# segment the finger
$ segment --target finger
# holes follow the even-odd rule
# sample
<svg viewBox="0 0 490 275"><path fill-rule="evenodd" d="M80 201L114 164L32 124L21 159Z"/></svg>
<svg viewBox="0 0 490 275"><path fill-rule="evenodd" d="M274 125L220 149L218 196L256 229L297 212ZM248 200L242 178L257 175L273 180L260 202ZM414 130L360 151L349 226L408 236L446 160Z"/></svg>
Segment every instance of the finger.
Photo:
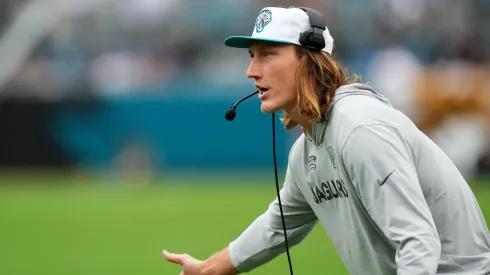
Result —
<svg viewBox="0 0 490 275"><path fill-rule="evenodd" d="M184 260L185 256L180 254L170 253L165 250L162 253L164 257L165 257L167 261L178 264L183 265Z"/></svg>

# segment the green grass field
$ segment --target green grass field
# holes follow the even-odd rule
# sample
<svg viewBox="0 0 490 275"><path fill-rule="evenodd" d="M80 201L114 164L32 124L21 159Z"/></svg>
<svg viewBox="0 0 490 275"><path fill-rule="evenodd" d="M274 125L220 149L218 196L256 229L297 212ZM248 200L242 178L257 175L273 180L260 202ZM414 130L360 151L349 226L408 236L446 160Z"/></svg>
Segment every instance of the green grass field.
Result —
<svg viewBox="0 0 490 275"><path fill-rule="evenodd" d="M180 270L177 266L166 262L160 254L163 249L179 253L187 253L202 259L223 248L265 210L275 195L274 183L255 180L221 182L212 180L190 182L170 180L155 181L147 185L141 185L98 178L44 177L27 177L29 178L2 179L0 187L0 275L23 275L40 274L53 275L162 274L179 274ZM298 246L292 249L291 253L295 274L348 274L323 229L319 226ZM474 191L486 217L490 221L490 182L472 182ZM288 274L287 259L284 255L250 273L255 275L272 274Z"/></svg>

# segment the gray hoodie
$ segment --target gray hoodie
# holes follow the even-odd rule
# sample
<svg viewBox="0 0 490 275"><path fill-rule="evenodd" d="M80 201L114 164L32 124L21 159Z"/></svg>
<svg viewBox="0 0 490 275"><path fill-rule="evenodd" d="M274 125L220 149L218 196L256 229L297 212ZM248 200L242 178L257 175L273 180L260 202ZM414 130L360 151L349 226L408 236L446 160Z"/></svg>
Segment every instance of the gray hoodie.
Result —
<svg viewBox="0 0 490 275"><path fill-rule="evenodd" d="M299 137L290 151L287 171L281 197L290 247L299 244L319 221L328 234L350 274L402 275L441 274L490 274L490 234L479 206L468 184L448 157L402 113L394 109L386 99L365 84L351 84L339 88L327 113L327 122L314 122L312 137L304 134ZM269 205L268 210L256 219L229 247L232 263L243 272L249 271L271 260L285 251L282 223L277 199Z"/></svg>

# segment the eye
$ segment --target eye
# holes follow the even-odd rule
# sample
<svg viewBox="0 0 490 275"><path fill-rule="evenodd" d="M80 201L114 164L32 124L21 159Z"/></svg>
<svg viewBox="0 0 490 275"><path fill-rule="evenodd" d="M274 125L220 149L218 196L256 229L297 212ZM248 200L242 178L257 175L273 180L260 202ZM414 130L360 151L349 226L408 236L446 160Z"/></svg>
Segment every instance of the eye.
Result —
<svg viewBox="0 0 490 275"><path fill-rule="evenodd" d="M266 51L263 53L265 57L268 57L273 55L273 53L269 51Z"/></svg>

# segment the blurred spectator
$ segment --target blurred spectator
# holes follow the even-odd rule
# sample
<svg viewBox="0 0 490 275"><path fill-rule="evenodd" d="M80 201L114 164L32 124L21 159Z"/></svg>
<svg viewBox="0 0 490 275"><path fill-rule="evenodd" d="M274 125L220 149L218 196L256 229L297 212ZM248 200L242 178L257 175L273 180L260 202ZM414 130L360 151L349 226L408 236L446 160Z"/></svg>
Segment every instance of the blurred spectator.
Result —
<svg viewBox="0 0 490 275"><path fill-rule="evenodd" d="M394 107L400 110L412 119L416 119L417 110L418 106L414 102L415 92L415 87L418 79L423 69L422 65L413 54L413 53L404 47L399 45L387 48L380 49L373 57L368 66L368 78L373 86L382 94L388 98Z"/></svg>

